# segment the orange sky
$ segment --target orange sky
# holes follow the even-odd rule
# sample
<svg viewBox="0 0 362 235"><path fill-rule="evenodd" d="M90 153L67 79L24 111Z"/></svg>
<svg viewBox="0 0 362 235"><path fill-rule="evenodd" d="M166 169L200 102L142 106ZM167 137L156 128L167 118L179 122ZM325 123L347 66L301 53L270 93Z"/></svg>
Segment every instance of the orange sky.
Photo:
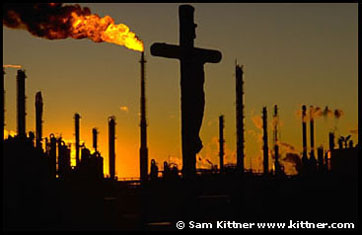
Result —
<svg viewBox="0 0 362 235"><path fill-rule="evenodd" d="M290 144L301 152L301 121L297 114L303 104L343 110L344 115L339 119L321 117L315 122L316 145L328 146L328 132L336 128L336 134L345 136L351 134L353 140L357 142L358 111L357 106L357 4L192 4L195 8L196 37L194 46L219 50L224 54L220 64L206 64L205 69L205 114L200 134L205 148L199 153L204 160L197 166L207 166L205 159L218 164L218 116L223 114L225 119L226 163L235 161L235 99L234 62L237 57L239 64L244 64L246 169L262 170L260 132L254 122L261 114L262 107L267 105L269 121L269 149L272 144L271 126L273 105L278 103L281 125L281 141ZM74 142L74 113L78 112L81 116L81 138L89 149L92 145L92 127L99 129L99 149L105 160L105 174L108 174L108 116L116 115L116 174L120 177L139 177L139 135L140 53L109 43L95 43L87 39L48 40L35 37L23 30L3 28L3 64L20 64L26 69L27 131L35 129L34 103L36 91L42 91L44 102L44 136L54 133ZM179 63L175 60L153 57L149 53L149 46L155 42L178 44L178 4L83 4L102 17L106 15L112 16L116 23L124 23L144 41L146 57L146 81L149 161L154 157L160 167L165 159L181 164ZM16 130L16 69L7 68L5 81L6 130Z"/></svg>

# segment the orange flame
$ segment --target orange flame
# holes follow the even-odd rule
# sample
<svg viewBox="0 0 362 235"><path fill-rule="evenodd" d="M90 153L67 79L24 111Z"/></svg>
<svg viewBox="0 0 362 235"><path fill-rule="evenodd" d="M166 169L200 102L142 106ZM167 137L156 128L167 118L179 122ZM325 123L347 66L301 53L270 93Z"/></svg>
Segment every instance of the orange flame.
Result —
<svg viewBox="0 0 362 235"><path fill-rule="evenodd" d="M19 69L22 67L19 65L3 65L3 68L15 68Z"/></svg>
<svg viewBox="0 0 362 235"><path fill-rule="evenodd" d="M63 6L62 3L44 3L22 4L10 3L12 4L5 4L3 22L4 25L10 28L25 29L36 36L52 40L57 39L64 39L70 37L77 39L88 38L95 42L105 42L112 43L123 46L136 51L144 51L144 44L134 33L130 31L129 27L123 24L115 24L114 19L109 16L101 17L96 14L92 14L89 8L85 7L83 8L77 4Z"/></svg>
<svg viewBox="0 0 362 235"><path fill-rule="evenodd" d="M144 51L144 47L143 43L134 33L130 31L129 27L123 24L114 24L114 20L110 16L106 16L102 18L95 14L89 15L79 15L75 12L72 12L70 21L72 26L71 29L71 33L72 37L77 38L81 38L86 37L96 42L107 42L117 44L136 51Z"/></svg>

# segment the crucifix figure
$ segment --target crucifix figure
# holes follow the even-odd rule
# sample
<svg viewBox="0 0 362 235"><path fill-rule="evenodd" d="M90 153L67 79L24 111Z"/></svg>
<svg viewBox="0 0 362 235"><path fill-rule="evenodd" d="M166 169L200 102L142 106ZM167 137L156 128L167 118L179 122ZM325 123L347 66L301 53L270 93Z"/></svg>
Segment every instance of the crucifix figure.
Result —
<svg viewBox="0 0 362 235"><path fill-rule="evenodd" d="M218 63L221 59L222 55L219 51L202 49L194 47L194 39L196 38L195 29L197 25L194 22L194 8L189 5L180 5L179 10L180 36L180 45L171 45L163 43L154 43L151 47L151 55L175 59L179 59L181 63L181 109L182 131L182 141L183 175L187 177L195 175L196 169L196 155L203 147L199 134L203 118L205 101L203 88L204 82L204 64L208 62L211 63Z"/></svg>

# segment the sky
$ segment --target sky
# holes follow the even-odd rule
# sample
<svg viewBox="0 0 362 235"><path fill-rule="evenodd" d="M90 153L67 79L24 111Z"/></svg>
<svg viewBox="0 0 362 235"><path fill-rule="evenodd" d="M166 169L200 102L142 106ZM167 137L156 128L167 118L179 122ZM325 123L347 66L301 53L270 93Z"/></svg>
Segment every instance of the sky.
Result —
<svg viewBox="0 0 362 235"><path fill-rule="evenodd" d="M302 125L298 113L303 104L344 110L340 119L322 117L315 120L315 145L328 147L328 132L334 130L337 136L352 135L353 142L357 142L358 115L357 100L358 89L357 38L357 3L266 4L236 3L220 4L195 3L196 40L195 47L220 50L223 58L219 64L205 64L205 112L200 134L204 147L199 154L202 160L197 163L197 167L208 167L206 159L218 165L218 116L225 115L225 163L236 163L235 60L244 66L245 134L245 168L257 171L262 170L262 154L261 131L258 127L263 106L268 108L269 147L272 145L272 111L275 104L279 106L280 129L279 140L292 146L300 153L302 148ZM78 112L81 116L81 140L92 150L92 128L96 127L99 132L99 150L104 158L104 171L108 175L108 116L116 115L116 175L120 178L139 177L139 135L140 53L115 44L94 42L88 39L75 39L49 40L36 37L24 30L3 28L3 64L20 64L26 71L26 93L27 131L35 131L35 93L41 90L44 104L43 119L43 135L48 137L51 132L74 144L74 113ZM178 4L144 3L133 4L115 3L81 3L81 7L86 6L101 17L109 15L118 23L126 24L144 42L146 61L146 85L149 161L154 158L161 169L165 160L181 165L180 80L180 69L178 60L150 56L149 48L154 42L179 43ZM16 69L7 68L5 79L5 130L16 132Z"/></svg>

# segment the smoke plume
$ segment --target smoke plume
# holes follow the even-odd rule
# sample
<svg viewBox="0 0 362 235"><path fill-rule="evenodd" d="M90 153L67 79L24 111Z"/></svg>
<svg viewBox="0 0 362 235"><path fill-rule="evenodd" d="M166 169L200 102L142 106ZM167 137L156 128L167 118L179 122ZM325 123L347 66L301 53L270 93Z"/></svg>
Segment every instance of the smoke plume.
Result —
<svg viewBox="0 0 362 235"><path fill-rule="evenodd" d="M3 5L3 25L15 29L25 29L35 36L52 40L70 38L79 39L88 38L95 42L108 42L123 46L133 50L140 51L144 50L143 44L134 33L129 30L128 26L121 24L116 25L113 18L109 16L101 17L96 14L92 14L89 8L85 7L83 8L78 5L69 5L63 6L62 3L7 3Z"/></svg>

